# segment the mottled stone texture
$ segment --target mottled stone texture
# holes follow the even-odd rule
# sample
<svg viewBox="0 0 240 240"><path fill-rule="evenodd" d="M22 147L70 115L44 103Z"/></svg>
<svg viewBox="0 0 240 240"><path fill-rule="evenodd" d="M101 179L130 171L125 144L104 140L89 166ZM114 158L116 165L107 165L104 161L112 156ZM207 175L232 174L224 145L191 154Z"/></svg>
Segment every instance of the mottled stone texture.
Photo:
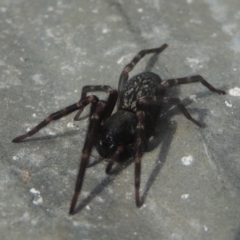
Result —
<svg viewBox="0 0 240 240"><path fill-rule="evenodd" d="M1 110L0 125L1 130L0 151L0 224L1 239L63 239L168 239L180 240L204 239L235 240L240 239L240 154L239 146L240 112L240 2L235 0L167 0L132 0L79 1L75 0L1 0L0 5L0 101ZM145 203L141 209L135 208L134 189L134 166L131 161L122 166L116 167L115 174L105 176L106 162L102 161L88 169L78 207L78 214L68 217L69 204L73 193L76 176L87 126L87 120L72 122L74 114L51 124L26 142L17 144L10 143L12 139L38 123L51 113L79 100L82 87L87 84L105 84L117 88L119 75L123 67L140 49L156 47L168 42L169 46L161 55L153 57L147 56L137 65L132 74L138 73L144 70L150 70L158 74L164 79L200 74L214 86L227 92L226 96L220 96L211 92L200 84L191 84L173 88L168 95L179 97L194 117L204 124L205 128L198 128L184 117L177 107L166 108L164 113L159 119L155 134L149 145L149 150L143 157L142 166L141 193ZM97 152L93 152L91 159L93 163L99 160ZM98 94L103 100L106 94Z"/></svg>

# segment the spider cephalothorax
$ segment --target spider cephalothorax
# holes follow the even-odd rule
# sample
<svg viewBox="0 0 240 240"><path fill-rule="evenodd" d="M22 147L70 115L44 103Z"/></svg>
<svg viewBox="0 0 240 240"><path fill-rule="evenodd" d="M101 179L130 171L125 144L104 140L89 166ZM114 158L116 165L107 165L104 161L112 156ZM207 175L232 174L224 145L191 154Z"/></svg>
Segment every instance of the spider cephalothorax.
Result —
<svg viewBox="0 0 240 240"><path fill-rule="evenodd" d="M164 97L165 89L182 84L200 82L211 91L220 94L226 94L224 91L216 89L203 78L199 75L163 81L157 74L150 72L144 72L135 76L128 80L129 73L142 57L150 53L160 53L167 47L167 43L158 48L143 50L138 53L129 64L126 65L120 76L118 87L118 91L114 90L110 86L102 85L87 86L83 87L81 97L78 102L52 114L31 130L25 134L13 139L13 142L19 142L26 138L31 136L51 122L78 110L74 120L78 119L85 106L91 103L91 107L89 124L85 142L82 151L82 156L74 193L71 204L69 213L73 214L82 186L86 169L93 146L96 148L102 157L110 159L105 172L109 173L114 163L127 156L133 156L135 163L135 200L137 206L141 206L139 194L141 167L141 159L143 154L147 147L148 141L153 132L156 121L161 111L161 105L165 104L178 105L183 114L197 126L201 126L199 122L193 118L178 98L174 98ZM87 92L98 92L99 90L110 94L107 101L100 100L94 95L87 96ZM113 115L112 112L117 102L117 110Z"/></svg>
<svg viewBox="0 0 240 240"><path fill-rule="evenodd" d="M131 155L135 139L136 131L137 119L136 114L128 111L120 110L109 117L100 127L97 136L95 146L101 156L105 158L111 158L115 154L117 147L122 146L124 149L125 155Z"/></svg>

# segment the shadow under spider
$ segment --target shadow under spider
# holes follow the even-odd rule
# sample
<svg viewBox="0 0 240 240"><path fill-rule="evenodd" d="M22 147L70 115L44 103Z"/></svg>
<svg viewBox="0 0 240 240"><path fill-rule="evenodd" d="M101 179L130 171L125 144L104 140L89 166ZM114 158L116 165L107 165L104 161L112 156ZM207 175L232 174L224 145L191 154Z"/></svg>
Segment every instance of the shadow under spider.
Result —
<svg viewBox="0 0 240 240"><path fill-rule="evenodd" d="M165 118L165 122L163 119L161 122L162 123L156 130L156 132L161 132L160 136L161 140L159 142L159 137L156 138L158 139L154 139L154 142L158 141L157 145L161 144L161 149L156 160L155 161L155 166L148 179L146 183L145 182L145 187L142 194L141 199L141 207L144 203L146 198L149 191L151 187L154 183L165 162L174 136L177 128L177 126L176 122L173 122L173 124L170 124ZM149 145L149 147L152 151L153 146L155 149L156 145L155 143L151 144L151 141Z"/></svg>
<svg viewBox="0 0 240 240"><path fill-rule="evenodd" d="M154 66L158 60L159 56L159 53L156 53L152 55L149 59L145 68L144 72L148 72L152 71L152 70Z"/></svg>
<svg viewBox="0 0 240 240"><path fill-rule="evenodd" d="M176 106L172 108L172 106L163 106L163 114L166 114L166 116L159 116L153 138L149 142L149 144L147 152L151 151L160 145L161 145L161 149L159 154L155 161L156 165L150 175L146 183L142 182L140 183L145 186L143 189L140 201L141 201L141 207L145 201L147 196L150 189L154 183L162 168L167 158L168 153L177 128L177 122L170 123L171 117L177 114L182 114L180 110ZM87 197L80 202L76 209L76 213L81 211L99 194L108 186L114 181L117 175L118 175L131 164L133 163L133 156L126 161L117 163L115 167L111 171L109 175L99 184L93 189ZM191 112L197 112L201 113L198 118L204 128L205 125L203 121L207 113L207 109L191 108ZM96 165L103 161L103 159L99 158L98 159L89 164L88 168ZM187 106L195 102L187 97L183 101L184 105ZM204 97L210 95L210 93L201 93L196 96L199 98ZM179 92L178 88L175 92ZM178 96L178 93L175 94ZM187 119L184 120L188 121ZM144 156L143 159L144 162Z"/></svg>
<svg viewBox="0 0 240 240"><path fill-rule="evenodd" d="M121 163L117 163L115 167L111 170L110 174L106 175L108 176L104 178L100 184L99 184L90 192L88 196L79 203L75 210L75 213L78 213L84 209L94 198L98 195L109 185L114 181L117 175L118 175L125 169L133 162L133 159L131 158L126 161L127 162Z"/></svg>
<svg viewBox="0 0 240 240"><path fill-rule="evenodd" d="M165 119L161 119L161 120L156 129L156 133L154 138L150 141L149 146L148 152L149 151L161 144L162 144L160 153L156 160L156 166L152 172L146 183L142 182L143 185L145 185L141 198L141 205L143 204L151 187L155 181L166 160L170 146L176 130L176 122L170 126L169 121ZM87 197L80 202L76 209L76 213L78 213L84 209L88 204L108 186L115 180L116 176L120 174L124 170L131 164L133 163L133 156L124 162L117 163L115 167L111 170L109 175L91 191ZM94 161L94 165L100 163L101 159L96 161ZM159 160L162 162L159 164ZM143 159L144 162L144 156ZM157 142L155 143L152 142ZM134 187L133 190L134 192Z"/></svg>
<svg viewBox="0 0 240 240"><path fill-rule="evenodd" d="M141 202L141 206L143 205L150 189L154 183L164 164L167 158L168 153L177 128L177 122L170 123L169 119L171 119L168 113L166 117L160 117L155 130L153 138L149 142L149 144L147 152L151 151L160 145L161 145L161 149L159 154L155 161L156 166L155 166L146 183L142 182L140 183L145 186L140 200ZM76 209L76 213L81 211L99 194L109 185L114 181L117 175L118 175L131 164L133 163L133 156L124 162L120 162L116 163L116 165L102 182L95 187L86 198L82 200ZM90 163L88 167L91 167L98 164L104 160L100 158L91 163ZM170 110L170 115L176 115L175 109ZM176 111L179 111L178 108ZM144 155L143 160L144 162ZM144 171L144 169L141 170ZM134 187L133 190L134 192Z"/></svg>
<svg viewBox="0 0 240 240"><path fill-rule="evenodd" d="M40 137L33 137L25 139L24 140L25 144L26 142L43 141L55 139L61 138L65 137L64 138L68 136L75 136L75 135L79 134L79 130L70 130L72 131L67 131L60 133L59 133L52 135L38 136Z"/></svg>
<svg viewBox="0 0 240 240"><path fill-rule="evenodd" d="M176 122L172 122L170 123L169 119L171 119L171 116L177 114L178 108L173 108L175 109L168 110L167 116L165 119L163 116L159 118L159 120L155 130L153 139L149 141L148 152L151 151L160 145L160 151L155 161L155 166L150 175L146 183L142 193L140 206L142 206L144 203L150 189L154 183L161 170L163 167L168 155L169 150L177 128L177 124ZM201 123L202 127L205 127L205 125L202 120L203 120L207 110L204 110L205 113L200 116ZM193 111L197 111L200 109L190 109ZM143 160L144 162L144 158L143 156ZM142 184L144 184L143 181ZM201 112L203 111L202 109Z"/></svg>

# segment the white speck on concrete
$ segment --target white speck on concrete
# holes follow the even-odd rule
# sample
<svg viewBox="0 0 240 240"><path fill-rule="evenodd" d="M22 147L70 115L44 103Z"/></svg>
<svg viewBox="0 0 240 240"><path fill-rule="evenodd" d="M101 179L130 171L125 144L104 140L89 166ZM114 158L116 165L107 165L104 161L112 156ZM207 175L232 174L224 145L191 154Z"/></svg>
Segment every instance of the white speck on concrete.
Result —
<svg viewBox="0 0 240 240"><path fill-rule="evenodd" d="M5 7L1 7L0 10L1 8L1 12L6 12L7 9Z"/></svg>
<svg viewBox="0 0 240 240"><path fill-rule="evenodd" d="M186 0L187 3L190 4L194 1L192 0Z"/></svg>
<svg viewBox="0 0 240 240"><path fill-rule="evenodd" d="M46 130L47 132L47 134L52 136L56 136L56 133L48 129Z"/></svg>
<svg viewBox="0 0 240 240"><path fill-rule="evenodd" d="M42 85L44 85L44 81L42 79L42 74L36 74L32 76L32 80L33 80L35 84Z"/></svg>
<svg viewBox="0 0 240 240"><path fill-rule="evenodd" d="M17 161L21 158L18 156L14 156L11 158L15 161Z"/></svg>
<svg viewBox="0 0 240 240"><path fill-rule="evenodd" d="M236 87L234 87L234 88L229 90L229 94L232 96L240 97L240 88Z"/></svg>
<svg viewBox="0 0 240 240"><path fill-rule="evenodd" d="M111 29L105 28L103 28L102 31L103 34L105 34L111 31L109 30Z"/></svg>
<svg viewBox="0 0 240 240"><path fill-rule="evenodd" d="M37 117L36 113L33 113L32 116L34 118L36 118Z"/></svg>
<svg viewBox="0 0 240 240"><path fill-rule="evenodd" d="M188 199L189 198L189 194L182 194L181 197L183 199Z"/></svg>
<svg viewBox="0 0 240 240"><path fill-rule="evenodd" d="M232 107L232 104L227 102L226 100L225 103L227 107Z"/></svg>
<svg viewBox="0 0 240 240"><path fill-rule="evenodd" d="M217 116L217 115L212 109L211 112L212 114Z"/></svg>
<svg viewBox="0 0 240 240"><path fill-rule="evenodd" d="M190 97L190 101L191 100L195 102L197 101L196 98L197 100L197 96L195 95L190 95L189 99Z"/></svg>
<svg viewBox="0 0 240 240"><path fill-rule="evenodd" d="M46 32L46 36L49 38L55 38L54 34L53 34L51 29L46 29L45 32Z"/></svg>
<svg viewBox="0 0 240 240"><path fill-rule="evenodd" d="M12 24L12 19L5 19L5 22L8 24Z"/></svg>
<svg viewBox="0 0 240 240"><path fill-rule="evenodd" d="M88 204L86 207L87 210L91 210Z"/></svg>
<svg viewBox="0 0 240 240"><path fill-rule="evenodd" d="M192 69L195 69L202 68L202 66L200 60L196 58L186 58L187 63L189 64Z"/></svg>
<svg viewBox="0 0 240 240"><path fill-rule="evenodd" d="M67 72L73 74L75 73L75 68L70 66L71 65L65 65L61 67L62 73L63 76L65 72L66 74Z"/></svg>
<svg viewBox="0 0 240 240"><path fill-rule="evenodd" d="M74 128L74 123L73 122L69 122L67 125L68 128Z"/></svg>
<svg viewBox="0 0 240 240"><path fill-rule="evenodd" d="M183 239L182 235L176 233L172 233L171 235L171 239L176 240L182 240Z"/></svg>
<svg viewBox="0 0 240 240"><path fill-rule="evenodd" d="M40 192L34 188L31 188L30 191L30 193L34 194L32 195L40 194Z"/></svg>
<svg viewBox="0 0 240 240"><path fill-rule="evenodd" d="M181 160L183 165L188 166L192 164L194 160L194 158L190 155L188 156L184 156Z"/></svg>
<svg viewBox="0 0 240 240"><path fill-rule="evenodd" d="M98 13L99 12L98 9L94 9L93 8L92 13Z"/></svg>
<svg viewBox="0 0 240 240"><path fill-rule="evenodd" d="M41 196L40 191L36 190L35 188L31 188L30 191L30 192L34 197L32 202L34 203L32 204L39 205L43 203L43 198Z"/></svg>
<svg viewBox="0 0 240 240"><path fill-rule="evenodd" d="M141 9L140 7L137 11L140 13L144 12L143 11L142 7Z"/></svg>
<svg viewBox="0 0 240 240"><path fill-rule="evenodd" d="M97 197L96 200L100 203L104 203L105 202L104 199L100 198L102 197Z"/></svg>
<svg viewBox="0 0 240 240"><path fill-rule="evenodd" d="M160 36L164 39L166 39L170 36L170 32L168 26L163 24L164 25L158 26L154 26L145 31L142 31L141 36L142 37L147 40L148 39L153 39L157 36L158 36L162 35Z"/></svg>
<svg viewBox="0 0 240 240"><path fill-rule="evenodd" d="M74 221L72 222L74 227L78 227L81 226L81 222L79 221Z"/></svg>
<svg viewBox="0 0 240 240"><path fill-rule="evenodd" d="M189 62L187 63L194 64L198 64L201 62L196 58L187 58L185 59Z"/></svg>
<svg viewBox="0 0 240 240"><path fill-rule="evenodd" d="M129 192L125 193L125 196L127 200L132 200L132 192Z"/></svg>
<svg viewBox="0 0 240 240"><path fill-rule="evenodd" d="M205 232L209 231L208 230L208 228L205 224L203 227Z"/></svg>
<svg viewBox="0 0 240 240"><path fill-rule="evenodd" d="M32 226L36 226L39 222L39 220L37 219L31 219L31 222Z"/></svg>
<svg viewBox="0 0 240 240"><path fill-rule="evenodd" d="M117 62L117 64L121 64L123 61L125 57L126 56L122 56Z"/></svg>
<svg viewBox="0 0 240 240"><path fill-rule="evenodd" d="M48 12L51 12L55 9L51 6L49 6L47 9Z"/></svg>
<svg viewBox="0 0 240 240"><path fill-rule="evenodd" d="M30 219L30 215L29 212L25 212L20 218L18 218L17 222L20 223L25 223L29 222L31 218Z"/></svg>

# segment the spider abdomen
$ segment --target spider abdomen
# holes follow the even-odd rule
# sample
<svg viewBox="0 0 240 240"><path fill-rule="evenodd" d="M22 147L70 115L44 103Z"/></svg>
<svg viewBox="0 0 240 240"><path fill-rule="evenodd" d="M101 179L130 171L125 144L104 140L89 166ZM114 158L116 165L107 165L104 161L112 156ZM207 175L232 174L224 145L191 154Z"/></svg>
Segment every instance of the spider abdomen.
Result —
<svg viewBox="0 0 240 240"><path fill-rule="evenodd" d="M162 81L160 77L156 74L152 72L144 72L134 76L128 80L120 97L120 105L119 109L132 112L136 114L137 110L137 102L139 98L146 97L152 97L160 95L164 96L164 92L161 88L160 85ZM161 111L161 105L154 105L150 104L145 106L144 109L146 117L145 118L145 135L147 139L151 136L155 128L155 124L158 117Z"/></svg>
<svg viewBox="0 0 240 240"><path fill-rule="evenodd" d="M120 107L118 108L134 112L138 111L137 110L136 105L139 98L147 96L152 97L157 95L159 90L158 91L158 87L161 82L161 78L156 74L151 72L144 72L134 76L134 77L128 80L122 93L121 92L120 103Z"/></svg>

